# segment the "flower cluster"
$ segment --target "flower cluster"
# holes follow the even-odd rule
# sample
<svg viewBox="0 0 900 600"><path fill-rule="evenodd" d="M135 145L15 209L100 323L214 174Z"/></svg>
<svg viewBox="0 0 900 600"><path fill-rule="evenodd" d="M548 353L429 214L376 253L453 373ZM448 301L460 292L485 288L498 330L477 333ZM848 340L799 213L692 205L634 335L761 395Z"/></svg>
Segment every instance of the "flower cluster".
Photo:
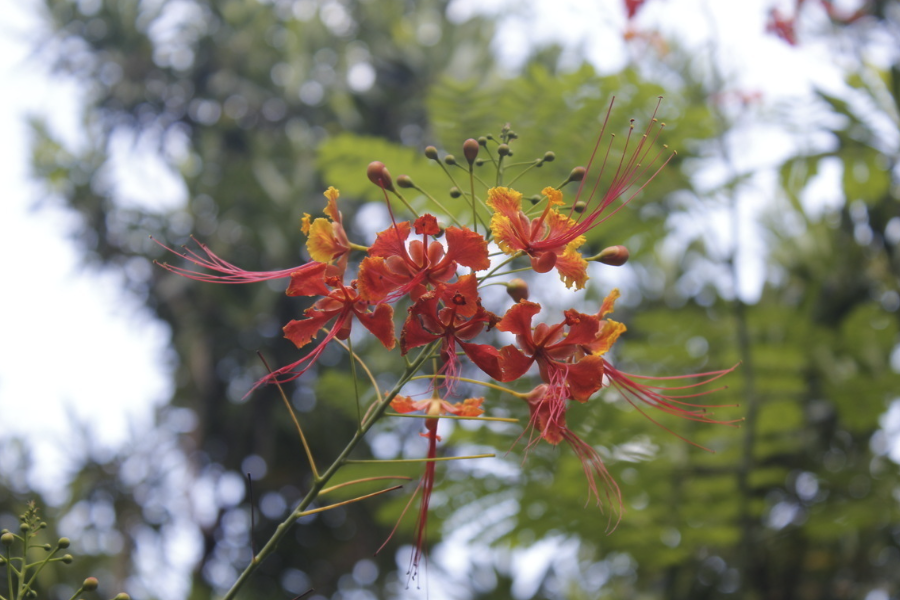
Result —
<svg viewBox="0 0 900 600"><path fill-rule="evenodd" d="M498 184L476 195L474 168L485 163L477 154L486 150L500 182L515 134L505 127L499 138L468 139L462 148L468 168L449 155L442 162L432 146L424 154L444 167L456 167L469 174L471 189L465 199L471 208L471 228L459 224L461 215L418 214L397 188L418 188L407 175L394 181L383 163L369 165L368 178L382 190L392 221L368 247L350 241L338 206L339 190L326 190L325 218L303 217L302 228L311 262L292 268L269 272L246 272L223 260L198 241L199 250L181 255L203 271L163 264L165 269L201 281L245 283L276 279L288 279L286 295L316 298L312 306L284 326L284 335L299 349L313 346L296 361L275 370L256 384L284 383L305 375L335 338L346 341L356 320L388 351L398 346L403 357L415 350L434 360L417 362L421 369L432 363L430 397L419 400L397 394L382 399L373 412L380 417L388 405L400 414L423 410L429 447L424 475L418 488L422 493L410 574L414 577L423 553L429 500L434 486L439 420L448 416L474 418L482 414L482 397L454 404L445 399L455 395L465 369L477 368L483 382L525 402L529 410L528 449L542 440L554 446L565 442L583 464L590 499L621 517L621 493L596 449L568 428L566 417L570 403L589 403L602 388L613 386L647 418L650 409L705 423L721 423L691 400L707 391L672 394L673 390L691 390L719 378L732 369L693 375L695 382L676 387L651 385L655 380L621 372L610 359L610 351L627 326L610 318L620 291L612 289L601 304L589 312L567 309L560 314L528 299L527 283L507 276L522 270L533 270L536 280L554 272L568 289L581 290L587 283L589 261L619 266L628 260L628 251L615 245L590 258L582 254L588 234L637 196L673 155L657 143L662 126L654 118L642 136L632 136L633 123L618 160L609 160L614 146L600 148L609 119L609 111L589 165L577 168L560 187L546 186L527 208L519 191ZM499 283L508 287L509 303L489 311L483 304L483 287ZM562 188L572 182L580 183L573 200L567 205ZM391 198L399 199L410 215L406 220L398 219ZM494 331L510 334L514 342L500 346ZM511 389L499 385L532 380L527 389ZM531 166L555 159L549 152ZM502 272L517 261L527 266ZM441 226L444 217L456 225Z"/></svg>

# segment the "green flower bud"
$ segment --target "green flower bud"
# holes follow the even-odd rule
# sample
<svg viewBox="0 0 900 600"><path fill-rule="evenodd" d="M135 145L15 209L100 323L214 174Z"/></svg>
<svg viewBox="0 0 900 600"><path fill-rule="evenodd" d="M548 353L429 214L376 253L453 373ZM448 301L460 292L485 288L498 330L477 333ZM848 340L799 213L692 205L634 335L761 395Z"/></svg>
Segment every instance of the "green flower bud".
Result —
<svg viewBox="0 0 900 600"><path fill-rule="evenodd" d="M81 588L85 591L95 591L98 587L99 583L97 579L93 577L87 577L84 581Z"/></svg>
<svg viewBox="0 0 900 600"><path fill-rule="evenodd" d="M41 547L46 551L50 551L52 550L52 546L49 544L45 544Z"/></svg>
<svg viewBox="0 0 900 600"><path fill-rule="evenodd" d="M480 136L477 140L480 146L486 147L487 145L488 138L484 136Z"/></svg>
<svg viewBox="0 0 900 600"><path fill-rule="evenodd" d="M0 536L0 541L3 545L8 547L12 545L15 541L15 535L9 532L6 532Z"/></svg>
<svg viewBox="0 0 900 600"><path fill-rule="evenodd" d="M427 146L424 151L426 158L433 160L438 160L438 153L437 149L433 146Z"/></svg>
<svg viewBox="0 0 900 600"><path fill-rule="evenodd" d="M112 599L115 600L130 600L130 596L126 593L123 592L118 594Z"/></svg>
<svg viewBox="0 0 900 600"><path fill-rule="evenodd" d="M65 564L70 564L73 562L74 558L71 554L66 554L61 558L61 562Z"/></svg>
<svg viewBox="0 0 900 600"><path fill-rule="evenodd" d="M70 546L70 542L69 538L63 537L64 538L60 538L57 544L58 548L64 549L69 547Z"/></svg>
<svg viewBox="0 0 900 600"><path fill-rule="evenodd" d="M30 525L26 523L22 523L20 526L20 531L23 533L27 533L31 529Z"/></svg>
<svg viewBox="0 0 900 600"><path fill-rule="evenodd" d="M451 188L449 193L452 198L459 198L462 194L462 193L459 189L459 188L455 186Z"/></svg>
<svg viewBox="0 0 900 600"><path fill-rule="evenodd" d="M474 164L477 166L482 166L485 162L485 160L480 158L476 160Z"/></svg>
<svg viewBox="0 0 900 600"><path fill-rule="evenodd" d="M580 166L573 169L570 173L565 183L573 182L578 181L582 181L586 173L586 169Z"/></svg>
<svg viewBox="0 0 900 600"><path fill-rule="evenodd" d="M456 160L454 156L448 154L448 155L444 157L444 162L448 165L455 165L457 164Z"/></svg>
<svg viewBox="0 0 900 600"><path fill-rule="evenodd" d="M498 155L503 156L507 156L512 154L512 153L508 144L500 144L497 149Z"/></svg>
<svg viewBox="0 0 900 600"><path fill-rule="evenodd" d="M583 213L586 207L586 203L583 201L577 201L573 206L573 211L577 213Z"/></svg>
<svg viewBox="0 0 900 600"><path fill-rule="evenodd" d="M543 196L539 194L535 194L531 196L530 195L529 199L532 204L535 205L539 203L542 200Z"/></svg>
<svg viewBox="0 0 900 600"><path fill-rule="evenodd" d="M552 162L554 161L556 157L554 152L550 151L549 151L544 154L542 161L547 162Z"/></svg>
<svg viewBox="0 0 900 600"><path fill-rule="evenodd" d="M397 185L402 188L414 188L415 186L411 178L407 175L402 175L397 178Z"/></svg>

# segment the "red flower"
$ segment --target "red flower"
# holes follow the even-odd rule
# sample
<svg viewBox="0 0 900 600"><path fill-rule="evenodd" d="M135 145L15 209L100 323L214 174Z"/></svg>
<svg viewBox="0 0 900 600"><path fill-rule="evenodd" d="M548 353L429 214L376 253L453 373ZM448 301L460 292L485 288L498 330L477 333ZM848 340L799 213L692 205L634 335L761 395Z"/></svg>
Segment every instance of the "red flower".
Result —
<svg viewBox="0 0 900 600"><path fill-rule="evenodd" d="M572 309L565 311L565 320L555 325L538 324L532 331L532 320L541 310L541 305L527 301L521 301L510 308L496 326L498 330L516 334L519 348L509 345L500 350L504 381L511 381L519 378L536 362L540 370L542 380L549 385L548 394L559 399L570 397L583 403L603 385L603 362L599 356L587 355L578 357L579 346L589 344L595 340L600 326L597 316L582 314Z"/></svg>
<svg viewBox="0 0 900 600"><path fill-rule="evenodd" d="M530 426L540 432L542 438L552 445L557 445L563 440L572 448L582 464L589 488L589 502L592 495L601 508L603 503L598 485L598 478L603 488L606 502L621 519L622 509L622 499L619 487L606 468L598 452L591 446L582 440L566 426L565 414L566 410L565 399L555 396L550 386L541 384L525 397L530 409ZM538 441L529 441L529 447Z"/></svg>
<svg viewBox="0 0 900 600"><path fill-rule="evenodd" d="M352 246L343 227L342 216L337 207L338 190L333 187L329 187L324 194L329 199L324 211L331 221L321 218L311 221L310 214L305 214L303 219L302 232L308 236L307 249L314 261L331 264L337 261L337 274L342 276L346 270L350 251Z"/></svg>
<svg viewBox="0 0 900 600"><path fill-rule="evenodd" d="M477 293L477 280L473 274L463 275L456 283L443 285L424 295L409 309L409 314L401 332L400 341L402 355L412 349L441 339L441 357L444 362L440 372L446 376L445 380L448 393L452 393L456 377L459 373L459 358L456 353L457 344L473 362L493 379L501 379L500 354L493 346L471 343L472 339L497 320L496 316L483 308Z"/></svg>
<svg viewBox="0 0 900 600"><path fill-rule="evenodd" d="M418 486L401 514L400 518L391 533L376 553L380 552L391 538L399 525L419 490L422 489L422 498L416 524L415 547L410 560L409 575L411 579L415 579L418 573L418 567L424 552L427 533L428 509L434 486L436 461L430 459L425 465L425 472ZM460 403L452 404L440 398L431 398L420 401L413 401L410 397L398 396L391 401L391 407L399 413L406 413L424 410L429 417L436 417L446 414L471 417L480 416L484 412L481 406L484 398L470 398ZM427 458L432 459L436 458L436 443L442 439L437 434L439 418L430 418L425 420L427 432L419 435L428 439L429 443Z"/></svg>
<svg viewBox="0 0 900 600"><path fill-rule="evenodd" d="M374 311L369 309L369 303L360 299L356 289L355 281L349 286L344 285L338 277L325 275L326 265L322 265L318 273L293 277L286 294L293 296L300 295L306 296L323 295L314 305L305 311L305 318L291 321L284 327L285 337L301 348L312 341L321 329L330 322L334 323L324 339L305 357L273 372L257 383L276 382L283 383L300 377L311 367L333 338L346 339L350 334L353 316L389 350L393 349L395 342L392 307L385 304L375 307Z"/></svg>
<svg viewBox="0 0 900 600"><path fill-rule="evenodd" d="M459 264L477 271L486 269L490 266L487 243L482 236L466 228L448 227L445 232L447 248L435 239L429 243L429 238L434 236L440 231L433 216L424 215L415 222L416 233L422 236L422 240L412 240L407 251L406 241L411 233L410 222L398 223L379 233L366 258L362 261L359 271L359 287L361 297L372 302L391 302L409 293L414 301L422 296L429 288L447 282L455 275Z"/></svg>

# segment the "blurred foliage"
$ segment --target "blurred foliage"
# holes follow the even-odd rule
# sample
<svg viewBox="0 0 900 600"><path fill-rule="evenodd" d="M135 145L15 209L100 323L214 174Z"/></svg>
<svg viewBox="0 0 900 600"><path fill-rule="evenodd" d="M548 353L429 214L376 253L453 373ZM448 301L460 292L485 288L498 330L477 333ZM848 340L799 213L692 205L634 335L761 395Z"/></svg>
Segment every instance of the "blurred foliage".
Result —
<svg viewBox="0 0 900 600"><path fill-rule="evenodd" d="M460 157L463 139L496 133L508 121L517 133L514 159L529 162L552 150L558 157L514 183L526 196L563 181L573 166L587 163L611 97L617 96L609 126L621 149L629 117L642 132L661 94L662 140L680 154L630 205L588 240L592 250L623 242L632 252L616 317L629 327L614 358L622 371L658 376L710 371L741 363L722 390L699 401L733 406L712 409L724 420L745 417L740 429L679 422L649 412L670 435L610 392L570 411L569 427L602 452L624 495L627 513L612 533L608 516L589 506L582 469L567 447L528 446L519 425L442 423L446 453L497 451L497 459L441 464L433 502L431 547L444 535L473 548L468 568L441 575L461 598L857 598L877 588L896 595L900 556L897 465L887 457L892 441L879 424L900 389L893 356L898 339L900 211L897 196L897 64L883 69L862 63L848 73L846 95L820 94L816 107L786 107L776 123L811 139L823 133L830 143L806 145L780 167L780 189L763 224L769 272L761 298L750 305L734 297L739 240L717 231L734 245L723 252L702 226L690 237L677 226L708 216L709 205L737 220L739 197L757 185L752 173L735 172L721 143L743 116L715 100L720 91L678 47L609 76L587 67L559 73L552 48L536 52L516 76L498 78L488 48L493 29L488 20L448 21L445 2L351 1L122 2L46 0L48 34L40 46L62 75L78 78L87 93L83 144L69 149L39 122L35 124L34 168L53 195L83 218L78 237L88 262L122 272L126 285L171 326L177 389L154 431L135 433L133 445L114 456L92 454L88 436L62 522L95 545L95 561L136 597L172 597L179 589L159 583L160 574L194 563L189 598L206 599L228 585L306 487L309 476L296 435L273 389L244 395L264 371L254 352L281 366L297 359L279 328L304 307L268 286L215 286L178 278L151 266L150 259L172 260L147 234L175 246L195 235L228 261L247 269L281 269L303 261L300 217L321 212L326 185L342 189L341 207L356 237L370 236L377 191L364 176L367 162L381 159L396 176L406 173L455 212L465 207L447 194L450 183L420 152L427 143ZM373 558L409 498L406 492L305 518L250 583L242 598L292 597L313 587L321 597L346 597L360 588L377 597L399 597L406 580L395 561L395 550L412 536L413 518L405 520L388 548ZM334 457L356 428L345 354L336 349L289 391L317 456ZM118 148L149 144L183 185L185 205L170 210L124 202L112 161ZM394 418L376 426L361 457L417 456L421 422ZM844 202L835 208L809 208L811 181L836 161ZM19 513L28 485L19 479L0 487L0 518ZM871 18L828 34L861 40L859 28L896 27L880 2ZM696 187L692 176L705 161L724 161L728 176L712 189ZM527 407L489 392L489 414L527 419ZM381 373L397 365L359 335L353 343ZM597 302L611 286L598 269L587 296ZM244 487L246 472L254 475L255 531ZM822 116L814 133L802 130L800 112ZM364 470L354 465L338 481L351 480Z"/></svg>

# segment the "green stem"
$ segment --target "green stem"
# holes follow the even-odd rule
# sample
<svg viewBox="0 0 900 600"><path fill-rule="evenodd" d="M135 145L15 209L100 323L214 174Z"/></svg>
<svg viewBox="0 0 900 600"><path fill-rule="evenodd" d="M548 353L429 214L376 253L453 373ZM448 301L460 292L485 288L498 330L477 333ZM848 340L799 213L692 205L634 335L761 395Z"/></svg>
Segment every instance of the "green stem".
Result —
<svg viewBox="0 0 900 600"><path fill-rule="evenodd" d="M478 279L479 284L491 277L500 269L514 260L523 254L522 252L516 252L515 254L511 255L505 260L503 261L486 274Z"/></svg>
<svg viewBox="0 0 900 600"><path fill-rule="evenodd" d="M278 545L298 519L303 516L305 509L316 500L327 482L333 477L342 466L348 463L348 458L351 453L363 439L366 433L382 415L395 397L406 383L410 380L433 352L434 343L425 347L406 369L398 382L376 408L368 419L364 419L360 427L344 449L327 470L313 482L311 489L284 521L278 525L275 532L259 552L250 562L229 590L223 595L222 600L234 600L241 589L264 560L275 551Z"/></svg>

